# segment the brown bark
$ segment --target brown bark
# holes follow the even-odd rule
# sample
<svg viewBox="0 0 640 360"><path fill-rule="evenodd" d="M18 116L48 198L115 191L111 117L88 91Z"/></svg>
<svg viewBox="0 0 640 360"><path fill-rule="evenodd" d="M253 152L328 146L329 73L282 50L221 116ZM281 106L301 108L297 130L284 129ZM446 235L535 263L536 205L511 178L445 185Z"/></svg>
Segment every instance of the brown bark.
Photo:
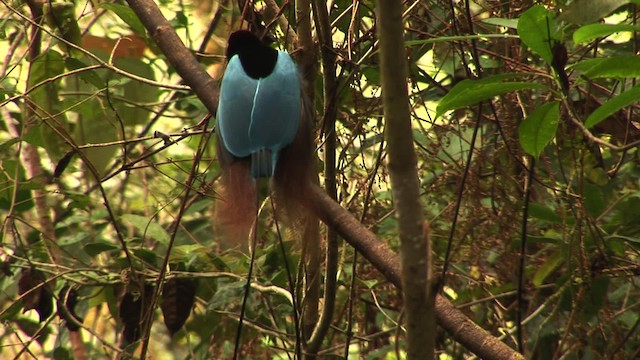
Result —
<svg viewBox="0 0 640 360"><path fill-rule="evenodd" d="M402 13L402 1L378 0L377 5L377 31L380 42L380 66L385 126L385 137L388 143L388 166L394 203L398 221L398 232L400 240L400 253L403 277L402 281L405 316L408 359L430 360L434 358L435 336L435 320L431 287L429 254L431 250L427 246L428 242L423 235L423 209L420 198L417 170L417 158L414 150L407 82L408 75L404 41Z"/></svg>

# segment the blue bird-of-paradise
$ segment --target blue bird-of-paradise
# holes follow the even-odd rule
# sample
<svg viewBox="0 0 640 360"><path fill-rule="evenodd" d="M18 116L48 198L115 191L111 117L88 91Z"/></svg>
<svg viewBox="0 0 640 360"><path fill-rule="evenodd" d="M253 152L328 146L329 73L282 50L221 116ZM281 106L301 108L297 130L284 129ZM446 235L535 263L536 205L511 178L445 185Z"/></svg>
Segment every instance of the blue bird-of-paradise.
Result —
<svg viewBox="0 0 640 360"><path fill-rule="evenodd" d="M236 158L251 157L251 173L254 178L273 176L277 165L280 151L295 140L301 120L301 96L300 81L297 66L286 52L273 49L263 43L254 35L247 31L238 31L231 35L227 52L228 63L222 81L217 118L218 133L226 150Z"/></svg>
<svg viewBox="0 0 640 360"><path fill-rule="evenodd" d="M257 213L257 178L269 178L276 207L282 209L290 225L297 226L306 215L305 207L301 205L307 200L306 191L314 170L313 140L311 128L313 113L312 105L303 94L301 80L297 66L286 52L277 50L265 44L249 31L240 30L230 35L226 55L228 63L222 79L218 111L216 116L218 157L222 171L219 199L216 203L216 223L225 236L220 238L226 247L234 247L246 240Z"/></svg>

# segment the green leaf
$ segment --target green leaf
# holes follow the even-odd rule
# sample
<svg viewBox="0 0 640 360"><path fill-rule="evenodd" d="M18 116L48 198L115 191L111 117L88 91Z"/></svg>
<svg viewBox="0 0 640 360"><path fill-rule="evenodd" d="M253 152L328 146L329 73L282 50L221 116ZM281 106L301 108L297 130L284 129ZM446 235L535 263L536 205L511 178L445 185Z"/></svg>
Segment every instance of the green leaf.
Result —
<svg viewBox="0 0 640 360"><path fill-rule="evenodd" d="M532 282L535 286L541 286L546 278L564 262L565 257L561 251L557 251L549 256L547 258L542 265L536 272L534 275Z"/></svg>
<svg viewBox="0 0 640 360"><path fill-rule="evenodd" d="M565 21L575 24L585 24L598 21L600 19L607 16L619 7L628 3L629 3L629 0L574 0L572 3L565 7L559 19Z"/></svg>
<svg viewBox="0 0 640 360"><path fill-rule="evenodd" d="M130 26L133 31L142 36L146 36L145 31L145 27L132 9L127 6L123 5L107 3L101 3L100 7L113 12L119 17L126 23Z"/></svg>
<svg viewBox="0 0 640 360"><path fill-rule="evenodd" d="M556 31L556 23L554 14L541 5L535 5L521 15L519 19L517 28L521 41L534 52L541 56L547 64L551 64L553 56L551 42L553 40L561 40L560 34Z"/></svg>
<svg viewBox="0 0 640 360"><path fill-rule="evenodd" d="M117 127L113 112L109 109L105 108L104 104L97 98L91 98L74 107L74 109L79 115L74 133L74 140L79 144L88 144L105 143L115 141L119 139ZM113 161L114 155L118 148L113 145L108 147L97 147L87 148L82 150L88 160L100 175L104 175L106 169ZM83 101L78 98L71 101Z"/></svg>
<svg viewBox="0 0 640 360"><path fill-rule="evenodd" d="M119 247L111 243L104 241L95 241L84 246L83 249L89 256L94 257L101 253L106 251L110 251L119 249Z"/></svg>
<svg viewBox="0 0 640 360"><path fill-rule="evenodd" d="M636 244L640 244L640 238L631 237L627 236L619 235L613 235L605 237L606 240L615 239L619 239L624 240L630 242L632 242Z"/></svg>
<svg viewBox="0 0 640 360"><path fill-rule="evenodd" d="M148 249L142 248L138 248L132 250L133 255L136 257L149 264L158 266L157 265L158 256L155 252Z"/></svg>
<svg viewBox="0 0 640 360"><path fill-rule="evenodd" d="M478 80L464 80L455 85L440 101L437 107L436 116L437 118L448 111L479 103L479 102L490 99L496 96L515 91L526 89L546 89L546 85L530 82L502 82L506 79L511 78L518 75L510 74L502 74Z"/></svg>
<svg viewBox="0 0 640 360"><path fill-rule="evenodd" d="M114 105L116 109L124 121L126 125L131 125L146 124L153 113L150 109L146 108L143 104L154 103L159 100L160 88L135 80L129 80L124 83L122 87L126 101L117 101ZM129 58L125 57L116 59L114 62L117 67L123 70L147 79L154 80L155 75L151 65L138 58Z"/></svg>
<svg viewBox="0 0 640 360"><path fill-rule="evenodd" d="M640 84L630 89L607 101L589 115L585 122L586 128L591 128L616 112L629 105L640 100Z"/></svg>
<svg viewBox="0 0 640 360"><path fill-rule="evenodd" d="M375 279L371 279L373 280L361 280L361 283L365 285L367 288L368 289L372 289L377 285L379 284L379 281Z"/></svg>
<svg viewBox="0 0 640 360"><path fill-rule="evenodd" d="M590 79L605 78L627 78L640 77L640 57L634 56L614 56L614 57L591 59L581 61L572 66L572 69L582 72L584 76Z"/></svg>
<svg viewBox="0 0 640 360"><path fill-rule="evenodd" d="M50 157L54 159L62 158L68 147L67 145L52 127L56 127L58 132L63 133L68 133L68 123L59 98L59 88L62 80L43 82L62 74L65 69L65 63L62 55L58 52L53 50L49 50L36 58L31 64L29 69L28 88L33 90L29 95L30 101L35 104L34 109L35 115L34 119L38 119L37 125L31 128L24 139L24 141L32 142L26 139L38 139L36 146L43 146L47 151ZM39 132L39 134L32 134L32 132ZM42 83L37 89L35 86Z"/></svg>
<svg viewBox="0 0 640 360"><path fill-rule="evenodd" d="M493 18L488 18L481 21L486 24L504 27L513 29L517 29L518 23L518 19Z"/></svg>
<svg viewBox="0 0 640 360"><path fill-rule="evenodd" d="M131 214L125 214L121 216L122 220L129 223L138 229L139 232L154 239L163 244L167 244L170 238L168 234L162 226L156 222L147 218L143 216Z"/></svg>
<svg viewBox="0 0 640 360"><path fill-rule="evenodd" d="M554 137L558 126L559 118L559 102L551 102L540 106L533 112L520 124L519 131L519 135L520 143L524 151L537 158L548 144Z"/></svg>
<svg viewBox="0 0 640 360"><path fill-rule="evenodd" d="M528 212L530 217L540 220L553 223L561 223L561 219L560 219L556 210L546 205L537 203L530 203Z"/></svg>
<svg viewBox="0 0 640 360"><path fill-rule="evenodd" d="M58 239L58 245L61 246L68 246L76 244L85 240L89 238L89 236L86 232L82 231L75 231L67 236L63 236Z"/></svg>
<svg viewBox="0 0 640 360"><path fill-rule="evenodd" d="M63 2L46 2L51 6L47 10L51 11L49 17L54 26L58 29L62 37L66 40L76 45L81 45L82 39L82 35L76 18L75 17L75 7L73 2L61 1Z"/></svg>
<svg viewBox="0 0 640 360"><path fill-rule="evenodd" d="M600 215L606 208L605 196L602 187L598 186L598 185L587 183L585 181L583 193L584 203L586 209L591 216L596 217Z"/></svg>
<svg viewBox="0 0 640 360"><path fill-rule="evenodd" d="M97 70L91 70L89 71L84 71L79 73L78 76L84 81L93 85L97 89L103 89L106 85L105 81L99 76ZM89 66L78 59L69 57L65 61L66 67L70 70L76 70L86 68Z"/></svg>
<svg viewBox="0 0 640 360"><path fill-rule="evenodd" d="M609 36L609 35L620 32L632 32L640 30L640 26L636 25L622 24L602 24L599 23L595 24L591 24L583 26L574 32L573 37L574 44L578 44L591 41L597 38Z"/></svg>
<svg viewBox="0 0 640 360"><path fill-rule="evenodd" d="M10 139L1 143L0 144L0 152L3 152L7 150L20 141L20 139L18 138L14 138Z"/></svg>

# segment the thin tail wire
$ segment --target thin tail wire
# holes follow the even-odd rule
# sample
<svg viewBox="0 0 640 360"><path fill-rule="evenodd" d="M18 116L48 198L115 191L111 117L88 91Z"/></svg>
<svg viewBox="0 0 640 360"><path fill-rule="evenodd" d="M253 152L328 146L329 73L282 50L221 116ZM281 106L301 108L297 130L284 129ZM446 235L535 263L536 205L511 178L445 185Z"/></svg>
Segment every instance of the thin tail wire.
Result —
<svg viewBox="0 0 640 360"><path fill-rule="evenodd" d="M301 343L300 324L298 311L298 307L295 288L296 288L292 272L290 268L286 250L283 241L278 218L278 210L274 202L273 197L270 198L271 206L273 210L274 222L279 245L281 251L283 256L286 274L287 274L289 289L292 299L294 327L296 341L295 346L295 357L301 360Z"/></svg>
<svg viewBox="0 0 640 360"><path fill-rule="evenodd" d="M250 253L250 260L246 284L239 317L239 321L236 334L233 359L237 360L239 355L244 317L246 306L250 292L253 269L255 260L259 215L263 207L259 207L260 203L260 192L256 190L256 210L251 232L250 236L251 240ZM256 183L256 188L258 188L258 184L259 178L254 180Z"/></svg>

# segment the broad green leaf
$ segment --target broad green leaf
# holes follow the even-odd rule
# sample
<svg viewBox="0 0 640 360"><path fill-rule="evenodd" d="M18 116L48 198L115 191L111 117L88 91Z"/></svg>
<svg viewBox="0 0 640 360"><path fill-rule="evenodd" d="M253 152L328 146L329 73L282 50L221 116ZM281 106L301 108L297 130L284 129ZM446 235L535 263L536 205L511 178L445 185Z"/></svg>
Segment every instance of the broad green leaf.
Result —
<svg viewBox="0 0 640 360"><path fill-rule="evenodd" d="M572 69L582 72L584 76L590 79L605 78L627 78L640 77L640 57L627 55L628 56L617 56L605 58L589 59L581 61L572 66Z"/></svg>
<svg viewBox="0 0 640 360"><path fill-rule="evenodd" d="M105 81L100 77L97 69L94 70L79 72L78 76L84 81L93 85L97 89L103 89L106 85ZM89 66L78 59L69 57L65 61L66 67L70 70L76 70L86 68Z"/></svg>
<svg viewBox="0 0 640 360"><path fill-rule="evenodd" d="M553 56L551 42L553 40L560 40L560 36L556 30L556 23L554 14L541 5L535 5L521 15L518 21L518 34L522 42L533 51L542 57L546 63L551 64Z"/></svg>
<svg viewBox="0 0 640 360"><path fill-rule="evenodd" d="M167 244L169 240L169 235L161 225L154 221L147 218L148 217L132 214L124 214L121 218L125 221L136 227L140 233L152 238L163 244Z"/></svg>
<svg viewBox="0 0 640 360"><path fill-rule="evenodd" d="M73 109L79 114L74 136L76 143L84 145L111 142L119 139L116 121L112 111L105 105L101 99L94 97L95 98L85 99L77 98L77 101L84 101ZM114 154L119 148L115 146L107 147L96 147L84 149L83 151L89 161L100 175L104 175L105 170L113 161Z"/></svg>
<svg viewBox="0 0 640 360"><path fill-rule="evenodd" d="M524 151L537 158L542 152L547 145L554 137L558 126L559 118L559 102L552 102L541 105L533 112L520 124L519 131L519 135L520 143Z"/></svg>
<svg viewBox="0 0 640 360"><path fill-rule="evenodd" d="M64 103L68 111L78 114L73 134L75 143L81 145L111 142L119 139L119 125L116 120L112 108L105 102L104 98L94 95L88 96L84 94L96 94L96 89L103 89L107 83L105 79L109 74L99 69L83 72L67 77L67 89L72 89L71 93L66 96ZM86 157L100 175L102 175L107 166L112 163L114 155L118 147L113 146L109 147L95 147L82 150ZM83 56L78 59L67 59L67 66L71 68L83 68L94 61ZM112 105L116 106L121 101L119 96L113 96L110 100ZM111 94L118 94L120 87L113 81ZM92 175L87 173L87 180L94 181ZM122 119L127 119L123 114Z"/></svg>
<svg viewBox="0 0 640 360"><path fill-rule="evenodd" d="M629 3L629 0L575 0L565 7L562 13L559 17L559 20L566 21L575 24L585 24L595 22L607 16L619 7L628 3Z"/></svg>
<svg viewBox="0 0 640 360"><path fill-rule="evenodd" d="M599 23L595 24L591 24L583 26L576 30L573 35L573 39L574 43L578 44L591 41L597 38L605 37L618 32L632 32L640 30L640 26L635 25L623 24L602 24Z"/></svg>
<svg viewBox="0 0 640 360"><path fill-rule="evenodd" d="M585 127L590 128L599 123L621 109L631 104L640 100L640 84L622 93L606 102L589 115L585 122Z"/></svg>
<svg viewBox="0 0 640 360"><path fill-rule="evenodd" d="M437 107L436 117L442 116L445 112L476 104L482 101L487 100L499 95L525 89L546 89L545 85L531 82L504 82L504 80L517 76L513 74L504 74L485 78L480 80L464 80L455 85L440 101Z"/></svg>
<svg viewBox="0 0 640 360"><path fill-rule="evenodd" d="M43 83L45 81L62 74L65 68L65 63L61 54L53 49L45 52L33 61L29 69L28 88L34 90L29 93L30 102L34 104L32 107L34 114L33 120L37 125L31 128L28 133L32 135L26 138L39 139L34 144L37 146L43 146L51 158L56 160L62 157L68 148L66 144L58 134L51 128L56 128L58 132L64 133L68 133L68 124L59 99L59 94L60 80L51 82ZM39 132L39 135L31 134L33 132ZM43 84L36 88L37 84Z"/></svg>
<svg viewBox="0 0 640 360"><path fill-rule="evenodd" d="M547 257L547 258L541 266L534 275L532 282L535 286L541 286L546 278L556 270L564 261L565 257L561 251L556 251L556 252Z"/></svg>
<svg viewBox="0 0 640 360"><path fill-rule="evenodd" d="M114 105L120 116L124 121L126 125L131 125L146 124L152 114L151 110L143 105L157 102L160 92L159 88L136 80L129 79L121 86L124 91L124 96L127 101L117 101ZM128 57L115 59L115 65L119 68L128 72L147 79L154 80L155 76L150 64L146 63L141 59Z"/></svg>
<svg viewBox="0 0 640 360"><path fill-rule="evenodd" d="M546 205L537 203L529 203L529 217L548 222L561 224L561 220L556 210Z"/></svg>
<svg viewBox="0 0 640 360"><path fill-rule="evenodd" d="M144 26L133 10L129 7L124 5L108 3L101 3L100 7L113 12L132 28L132 30L141 36L146 36L145 30Z"/></svg>

